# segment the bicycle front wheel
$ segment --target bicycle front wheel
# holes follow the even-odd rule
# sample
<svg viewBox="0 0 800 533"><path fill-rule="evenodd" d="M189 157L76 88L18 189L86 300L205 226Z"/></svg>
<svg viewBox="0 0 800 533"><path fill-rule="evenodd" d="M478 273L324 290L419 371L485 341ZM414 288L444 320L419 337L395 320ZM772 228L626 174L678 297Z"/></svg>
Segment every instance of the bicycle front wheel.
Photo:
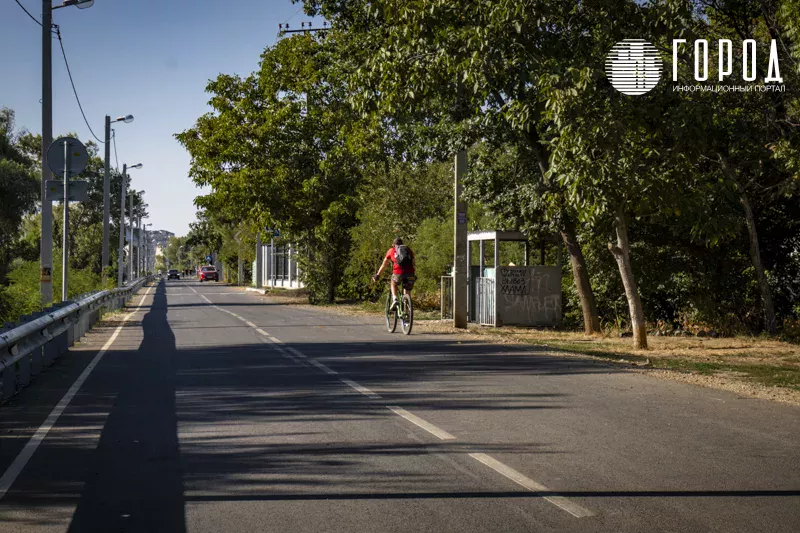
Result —
<svg viewBox="0 0 800 533"><path fill-rule="evenodd" d="M413 306L412 301L410 295L404 294L402 300L403 311L402 314L402 330L405 335L409 335L411 332L413 324Z"/></svg>
<svg viewBox="0 0 800 533"><path fill-rule="evenodd" d="M397 323L397 310L391 308L392 300L392 296L390 292L386 298L385 315L385 320L387 329L391 334L395 331Z"/></svg>

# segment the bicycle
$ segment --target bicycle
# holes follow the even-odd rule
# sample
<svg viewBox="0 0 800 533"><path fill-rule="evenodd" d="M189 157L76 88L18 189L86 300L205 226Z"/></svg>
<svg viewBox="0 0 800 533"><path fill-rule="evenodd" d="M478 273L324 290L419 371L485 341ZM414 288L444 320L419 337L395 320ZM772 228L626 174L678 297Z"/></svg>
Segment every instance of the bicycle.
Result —
<svg viewBox="0 0 800 533"><path fill-rule="evenodd" d="M396 306L392 306L392 295L390 289L386 298L385 311L385 318L387 329L392 334L396 329L398 317L400 319L402 331L406 335L410 335L413 325L413 305L412 300L405 283L402 286L403 293Z"/></svg>

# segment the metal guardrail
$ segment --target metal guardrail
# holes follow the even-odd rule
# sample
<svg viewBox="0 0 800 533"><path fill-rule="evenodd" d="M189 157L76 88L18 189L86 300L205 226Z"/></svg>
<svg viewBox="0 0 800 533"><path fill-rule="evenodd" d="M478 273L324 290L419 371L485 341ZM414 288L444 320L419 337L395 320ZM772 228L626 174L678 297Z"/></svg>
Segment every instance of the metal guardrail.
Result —
<svg viewBox="0 0 800 533"><path fill-rule="evenodd" d="M11 328L0 329L0 403L5 402L29 384L32 378L49 366L88 331L99 319L103 310L110 311L121 308L143 284L152 278L140 279L129 286L110 290L102 291L80 297L74 301L57 304L41 312L22 318L22 322L13 324Z"/></svg>

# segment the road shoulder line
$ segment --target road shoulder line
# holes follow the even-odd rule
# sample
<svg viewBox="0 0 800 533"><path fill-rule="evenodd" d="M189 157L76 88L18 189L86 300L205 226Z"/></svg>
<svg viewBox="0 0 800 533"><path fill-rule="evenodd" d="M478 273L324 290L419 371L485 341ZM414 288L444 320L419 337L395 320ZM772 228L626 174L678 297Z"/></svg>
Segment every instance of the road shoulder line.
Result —
<svg viewBox="0 0 800 533"><path fill-rule="evenodd" d="M109 339L76 380L67 392L53 409L43 423L25 445L0 479L0 501L4 497L35 452L53 427L61 415L68 406L83 384L115 341L125 324L134 314L141 310L144 301L154 287L150 286L144 294L136 308L123 318L122 322L116 329Z"/></svg>

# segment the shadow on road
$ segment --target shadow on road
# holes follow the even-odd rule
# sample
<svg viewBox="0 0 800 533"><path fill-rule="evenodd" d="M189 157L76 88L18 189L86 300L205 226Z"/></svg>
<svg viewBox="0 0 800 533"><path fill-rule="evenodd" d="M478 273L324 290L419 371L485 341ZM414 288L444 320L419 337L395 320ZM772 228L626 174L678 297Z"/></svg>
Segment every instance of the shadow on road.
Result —
<svg viewBox="0 0 800 533"><path fill-rule="evenodd" d="M161 281L156 289L153 305L142 321L144 339L136 352L107 354L124 370L116 399L105 423L98 445L88 466L83 490L69 529L70 533L83 533L89 531L139 531L180 533L185 531L183 486L175 410L175 376L173 359L176 349L175 338L167 321L167 301L165 285Z"/></svg>

